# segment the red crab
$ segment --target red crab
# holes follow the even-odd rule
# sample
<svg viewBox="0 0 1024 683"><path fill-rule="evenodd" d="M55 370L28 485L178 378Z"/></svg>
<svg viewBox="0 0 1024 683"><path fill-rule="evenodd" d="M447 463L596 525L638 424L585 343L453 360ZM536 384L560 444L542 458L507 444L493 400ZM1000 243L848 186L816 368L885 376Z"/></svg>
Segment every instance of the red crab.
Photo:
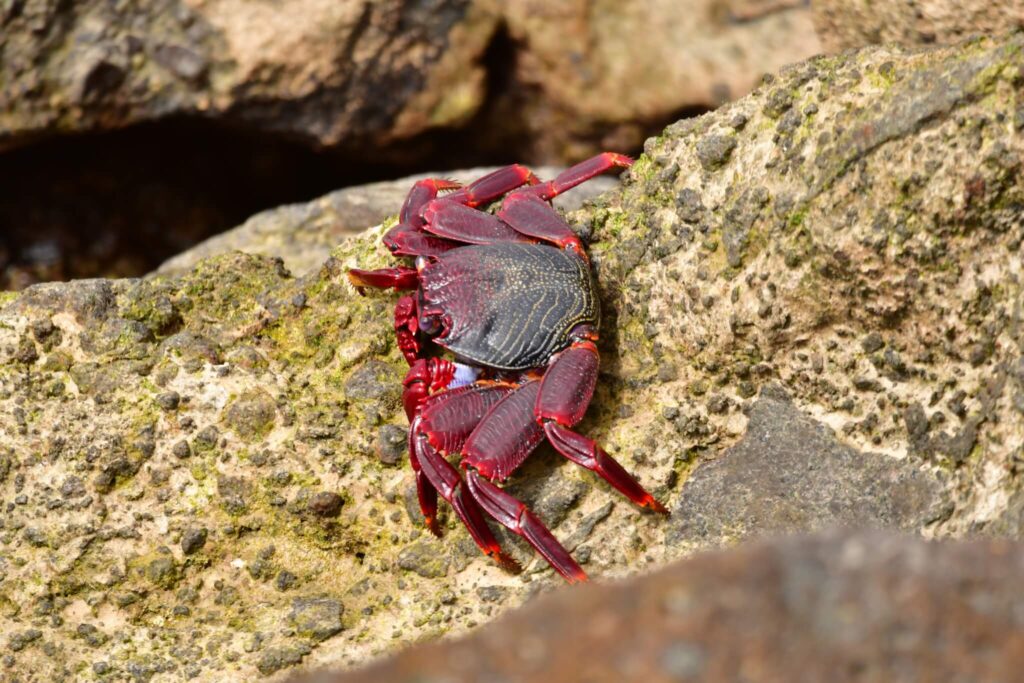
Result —
<svg viewBox="0 0 1024 683"><path fill-rule="evenodd" d="M481 509L511 531L523 537L569 582L586 581L586 573L530 509L496 485L509 477L545 437L566 458L597 473L636 504L666 514L667 510L595 442L571 429L582 419L594 392L598 371L599 304L586 253L578 237L548 202L557 195L608 170L631 166L631 158L606 152L570 168L549 182L541 182L521 164L505 167L462 187L452 181L429 179L416 182L401 208L398 224L382 238L394 255L415 257L415 267L401 266L372 271L352 269L348 277L361 293L364 286L417 291L398 300L394 324L400 348L411 366L404 381L403 403L410 422L409 450L421 508L431 531L437 535L437 493L449 502L480 548L505 567L519 569L514 560L503 551L484 520ZM456 362L428 355L427 339L455 353ZM495 215L476 209L504 196ZM463 474L446 457L457 454Z"/></svg>

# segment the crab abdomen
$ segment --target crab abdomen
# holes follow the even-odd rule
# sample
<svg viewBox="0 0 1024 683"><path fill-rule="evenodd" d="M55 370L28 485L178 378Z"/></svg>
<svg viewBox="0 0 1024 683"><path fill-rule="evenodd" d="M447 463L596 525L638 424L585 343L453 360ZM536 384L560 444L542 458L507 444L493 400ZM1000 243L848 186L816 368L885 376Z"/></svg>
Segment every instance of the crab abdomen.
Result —
<svg viewBox="0 0 1024 683"><path fill-rule="evenodd" d="M571 331L578 325L586 323L598 327L599 305L588 264L572 252L541 244L498 243L453 249L423 268L420 275L423 314L439 314L451 321L447 332L436 338L436 342L462 357L480 364L502 369L518 370L546 365L552 355L569 344Z"/></svg>

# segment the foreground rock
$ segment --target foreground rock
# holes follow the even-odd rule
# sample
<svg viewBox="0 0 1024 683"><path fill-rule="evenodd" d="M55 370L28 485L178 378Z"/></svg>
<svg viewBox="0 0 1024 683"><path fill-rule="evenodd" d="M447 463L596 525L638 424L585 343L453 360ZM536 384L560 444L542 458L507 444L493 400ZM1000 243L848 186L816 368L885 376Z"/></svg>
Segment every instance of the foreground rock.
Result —
<svg viewBox="0 0 1024 683"><path fill-rule="evenodd" d="M168 0L139 4L89 0L68 6L32 0L0 7L4 38L0 60L0 149L60 133L116 128L173 115L196 115L235 122L267 132L277 132L377 160L422 164L439 153L477 163L484 156L464 153L478 147L506 158L512 145L534 160L566 161L603 146L630 147L688 107L709 107L749 91L761 74L817 52L809 10L800 3L742 3L708 0L684 7L669 0L633 7L612 3L597 13L573 4L452 0L426 3L302 0L285 4ZM424 143L424 133L465 130L467 143L452 145L450 139ZM527 138L536 148L523 148Z"/></svg>
<svg viewBox="0 0 1024 683"><path fill-rule="evenodd" d="M1019 36L930 51L880 49L797 64L732 106L667 128L627 176L621 193L601 197L569 217L588 240L603 299L603 368L598 392L581 429L598 439L676 512L668 519L641 514L595 478L543 450L510 483L597 578L633 574L694 550L769 530L818 528L836 523L893 526L934 536L1020 533L1024 390L1020 246L1024 239L1019 94L1023 39ZM510 540L510 550L529 565L521 576L506 575L480 555L450 516L443 541L421 532L400 445L406 425L398 400L404 365L392 341L390 295L358 297L346 283L345 267L389 264L378 229L340 245L320 269L296 280L273 258L232 253L207 259L180 276L39 286L0 298L0 521L0 662L11 679L104 676L203 680L286 675L289 667L348 667L421 638L463 632L559 582L544 563Z"/></svg>
<svg viewBox="0 0 1024 683"><path fill-rule="evenodd" d="M414 647L385 663L348 675L317 674L301 679L306 683L408 682L424 680L537 682L696 681L711 683L741 680L762 683L802 680L911 682L925 680L1012 681L1024 665L1019 613L1024 607L1024 548L1018 543L929 543L916 539L878 534L836 535L745 545L727 552L701 555L645 577L608 585L594 585L545 597L460 641Z"/></svg>
<svg viewBox="0 0 1024 683"><path fill-rule="evenodd" d="M156 272L162 275L181 274L191 269L202 259L236 250L256 254L281 258L289 271L296 274L304 274L320 266L328 257L332 248L345 238L364 231L367 227L379 224L395 214L396 207L400 207L414 182L422 177L439 176L467 183L495 169L489 167L421 175L341 189L309 203L284 206L257 214L238 227L209 239L165 262ZM556 198L555 205L565 211L579 209L584 201L618 186L617 178L603 175ZM541 167L532 169L541 178L553 178L563 167Z"/></svg>

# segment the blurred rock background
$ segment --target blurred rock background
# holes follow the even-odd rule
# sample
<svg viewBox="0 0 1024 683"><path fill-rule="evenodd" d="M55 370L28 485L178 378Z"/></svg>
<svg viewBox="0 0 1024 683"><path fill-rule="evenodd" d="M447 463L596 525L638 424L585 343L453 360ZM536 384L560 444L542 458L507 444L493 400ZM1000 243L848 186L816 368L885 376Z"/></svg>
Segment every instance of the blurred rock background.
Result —
<svg viewBox="0 0 1024 683"><path fill-rule="evenodd" d="M302 0L282 4L233 0L162 0L146 3L93 0L65 4L42 0L15 0L0 7L0 288L20 288L34 281L80 277L140 275L197 242L240 223L259 210L314 198L332 189L416 173L522 161L533 164L567 164L605 148L637 154L644 139L679 118L700 113L748 92L764 74L820 51L808 6L799 0L653 0L635 3L534 0Z"/></svg>

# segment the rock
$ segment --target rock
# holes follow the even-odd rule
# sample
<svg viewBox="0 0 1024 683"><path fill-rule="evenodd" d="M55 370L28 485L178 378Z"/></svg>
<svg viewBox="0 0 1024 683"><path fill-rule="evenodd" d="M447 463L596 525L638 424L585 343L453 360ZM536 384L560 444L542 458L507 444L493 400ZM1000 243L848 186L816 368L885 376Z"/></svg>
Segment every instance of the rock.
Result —
<svg viewBox="0 0 1024 683"><path fill-rule="evenodd" d="M594 585L543 597L467 638L417 646L364 670L348 674L318 674L300 679L301 683L358 683L383 680L400 683L422 680L423 671L440 680L590 681L597 683L627 680L776 681L798 680L861 681L866 671L879 680L901 683L927 678L1011 681L1024 664L1016 617L1022 605L1024 545L1009 542L933 543L897 536L863 533L777 540L694 557L651 575L609 585ZM522 652L532 652L529 667L524 668ZM900 646L893 645L892 632L900 632Z"/></svg>
<svg viewBox="0 0 1024 683"><path fill-rule="evenodd" d="M816 53L817 45L808 8L789 4L762 6L707 0L688 6L665 0L634 7L610 5L597 14L569 5L538 6L525 0L511 2L440 0L426 7L389 0L368 5L353 0L327 3L309 0L287 6L238 4L226 0L198 3L162 0L137 7L89 0L69 9L54 4L15 8L3 18L8 41L0 65L0 76L8 86L0 100L0 147L20 145L50 134L113 128L174 116L198 115L343 149L354 158L394 159L420 165L443 144L453 154L450 136L428 141L427 133L460 129L465 149L484 148L507 155L510 140L532 140L537 148L517 151L520 158L560 160L585 156L601 147L635 147L650 128L690 107L711 107L748 92L763 72ZM639 41L645 46L622 59L622 45Z"/></svg>
<svg viewBox="0 0 1024 683"><path fill-rule="evenodd" d="M419 541L403 548L398 555L397 562L401 569L414 572L424 578L436 578L445 576L448 570L449 559L443 548L436 543L428 541Z"/></svg>
<svg viewBox="0 0 1024 683"><path fill-rule="evenodd" d="M341 631L343 627L341 619L344 609L340 601L328 596L320 596L308 598L295 598L292 602L291 622L299 635L319 642L327 639Z"/></svg>
<svg viewBox="0 0 1024 683"><path fill-rule="evenodd" d="M825 49L831 52L863 47L870 44L897 43L905 45L925 45L954 43L972 35L991 35L1024 27L1024 1L1020 0L886 0L824 0L813 3L812 12L814 26Z"/></svg>
<svg viewBox="0 0 1024 683"><path fill-rule="evenodd" d="M190 555L200 551L205 545L208 535L208 529L201 527L197 528L191 528L182 535L181 546L182 552L186 555Z"/></svg>
<svg viewBox="0 0 1024 683"><path fill-rule="evenodd" d="M376 450L379 460L386 465L397 465L405 456L408 449L408 429L394 425L384 425L379 429L378 434Z"/></svg>
<svg viewBox="0 0 1024 683"><path fill-rule="evenodd" d="M466 183L496 169L487 167L410 176L405 178L344 188L306 204L288 205L257 214L238 227L215 236L173 257L159 267L157 274L179 274L190 271L201 259L235 250L282 258L286 267L293 273L303 274L320 267L335 246L344 238L364 231L367 227L379 224L395 214L412 186L419 179L441 175ZM556 199L555 205L565 211L577 210L587 200L618 186L617 178L606 176L577 187ZM539 178L552 178L561 171L562 167L542 166L534 169Z"/></svg>
<svg viewBox="0 0 1024 683"><path fill-rule="evenodd" d="M232 428L239 437L246 441L256 441L267 435L273 428L276 416L276 408L274 400L265 390L255 390L244 393L229 404L224 413L224 419L228 426Z"/></svg>
<svg viewBox="0 0 1024 683"><path fill-rule="evenodd" d="M737 103L667 127L625 176L622 189L566 215L586 235L602 301L601 373L593 402L580 426L671 509L701 510L708 537L686 532L682 518L644 514L595 475L543 448L508 483L558 524L554 532L596 578L631 575L735 536L814 528L831 519L900 527L938 539L975 533L1016 534L1021 453L1019 308L1023 140L1015 129L1024 38L1017 36L929 50L877 48L795 64ZM39 640L11 654L14 668L48 680L107 661L111 678L155 675L199 632L204 654L187 657L190 676L201 681L278 671L286 666L352 666L440 630L454 636L562 583L532 551L523 575L508 575L478 551L445 504L440 505L441 540L431 538L405 514L411 470L382 464L376 452L381 426L405 426L400 383L408 366L393 343L393 293L355 294L345 269L391 266L379 227L340 243L318 269L293 277L276 258L232 252L210 257L177 275L40 285L0 298L0 499L2 503L0 633L40 630ZM293 593L268 580L285 569L321 595L343 596L345 629L323 642L302 637L287 625ZM144 650L117 637L88 652L73 630L25 614L43 599L69 624L90 604L109 622L150 628ZM803 464L805 478L830 488L813 492L797 478L781 482L752 449L771 424L808 447L775 458L791 473ZM263 391L273 399L276 415L256 443L228 423L226 410L240 397ZM710 135L735 136L735 146L721 168L705 169L696 146ZM689 672L724 649L699 653L683 644L662 657L672 671ZM177 549L186 530L216 529L216 548L186 556ZM337 517L317 518L307 504L320 491L345 492ZM174 588L149 581L145 569L172 547ZM59 487L73 474L83 481L88 494L66 499ZM171 390L189 399L163 411L155 397ZM33 323L50 319L52 346L36 339ZM17 357L23 338L34 344L39 358L28 364ZM752 486L749 498L711 484L726 481ZM484 603L480 586L503 588L504 601ZM860 343L876 331L886 346L867 354ZM787 513L786 492L806 502ZM192 455L182 460L175 447L184 440ZM259 560L258 580L243 569Z"/></svg>
<svg viewBox="0 0 1024 683"><path fill-rule="evenodd" d="M759 534L815 530L837 526L917 529L941 517L949 505L941 481L932 473L914 463L875 453L861 452L837 441L832 430L797 410L788 400L762 396L753 403L744 437L715 460L696 470L683 488L666 533L668 545L683 544L698 547L728 543L742 538L752 531Z"/></svg>
<svg viewBox="0 0 1024 683"><path fill-rule="evenodd" d="M311 497L308 504L309 511L318 516L323 517L334 517L338 515L344 502L341 496L335 492L321 491Z"/></svg>
<svg viewBox="0 0 1024 683"><path fill-rule="evenodd" d="M409 136L458 121L478 107L483 94L483 70L476 64L498 20L463 2L443 0L426 11L394 2L365 6L358 2L322 3L311 0L287 8L239 5L222 0L200 5L162 0L142 6L118 5L95 1L77 3L73 11L55 6L33 5L6 18L5 34L9 36L0 70L9 86L0 102L0 145L8 146L57 131L107 129L168 116L193 114L242 122L263 130L298 135L321 144L374 145L396 135Z"/></svg>

